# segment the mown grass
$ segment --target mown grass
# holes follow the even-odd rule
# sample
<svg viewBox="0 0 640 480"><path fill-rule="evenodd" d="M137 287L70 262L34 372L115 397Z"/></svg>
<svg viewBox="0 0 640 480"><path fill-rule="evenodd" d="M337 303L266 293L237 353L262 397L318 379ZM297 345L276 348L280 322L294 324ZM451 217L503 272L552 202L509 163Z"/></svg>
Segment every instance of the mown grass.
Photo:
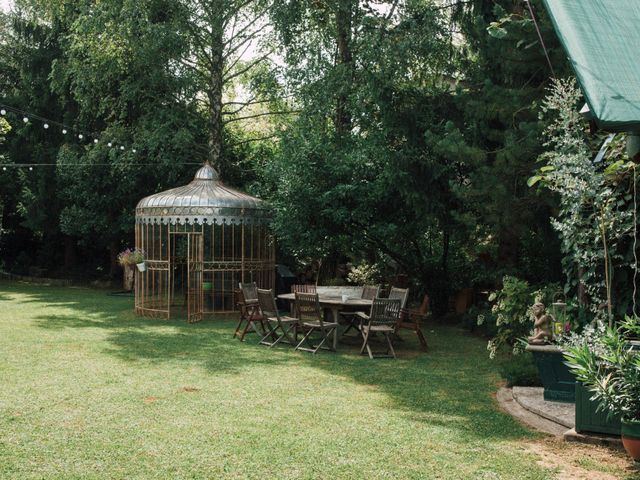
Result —
<svg viewBox="0 0 640 480"><path fill-rule="evenodd" d="M0 478L324 478L358 479L389 478L496 478L533 479L552 478L554 473L536 465L535 460L519 444L535 435L498 410L493 396L497 381L495 366L487 358L485 343L452 327L428 326L429 353L422 354L409 334L399 346L397 361L360 357L353 346L341 345L339 354L302 354L285 347L273 349L231 339L235 319L208 321L190 326L184 322L141 319L132 314L132 298L107 296L106 292L80 288L59 288L0 281Z"/></svg>

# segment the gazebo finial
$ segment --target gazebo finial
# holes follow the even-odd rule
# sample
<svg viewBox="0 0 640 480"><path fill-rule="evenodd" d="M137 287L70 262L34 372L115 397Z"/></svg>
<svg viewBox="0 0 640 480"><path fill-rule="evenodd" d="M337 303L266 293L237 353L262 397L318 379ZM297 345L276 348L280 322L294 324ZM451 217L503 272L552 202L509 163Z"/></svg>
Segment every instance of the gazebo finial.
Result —
<svg viewBox="0 0 640 480"><path fill-rule="evenodd" d="M216 181L220 180L220 176L214 167L213 168L207 159L204 164L196 173L193 180L203 180Z"/></svg>

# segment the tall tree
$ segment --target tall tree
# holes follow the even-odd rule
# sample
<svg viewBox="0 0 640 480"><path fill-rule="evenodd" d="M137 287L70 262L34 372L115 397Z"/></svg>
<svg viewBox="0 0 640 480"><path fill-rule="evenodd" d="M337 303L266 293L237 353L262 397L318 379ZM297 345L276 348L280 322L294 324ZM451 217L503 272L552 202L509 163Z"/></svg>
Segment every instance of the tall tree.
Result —
<svg viewBox="0 0 640 480"><path fill-rule="evenodd" d="M180 59L180 65L194 76L199 93L194 98L202 103L207 113L208 147L207 160L220 169L225 138L224 126L229 123L258 118L259 116L287 113L287 110L250 112L252 106L267 104L272 100L262 91L242 91L241 81L252 73L261 70L263 74L276 68L273 59L273 48L268 42L268 33L271 26L269 14L274 3L269 0L184 0L183 4L187 12L184 30L190 47Z"/></svg>

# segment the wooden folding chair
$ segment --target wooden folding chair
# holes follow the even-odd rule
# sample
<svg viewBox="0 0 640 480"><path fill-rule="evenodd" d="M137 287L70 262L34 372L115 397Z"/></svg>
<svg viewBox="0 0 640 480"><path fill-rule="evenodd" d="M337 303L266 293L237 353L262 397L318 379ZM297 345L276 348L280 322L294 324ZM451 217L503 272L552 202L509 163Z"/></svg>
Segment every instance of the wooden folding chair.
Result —
<svg viewBox="0 0 640 480"><path fill-rule="evenodd" d="M297 344L297 333L298 319L286 316L280 316L276 306L273 290L268 290L258 289L257 291L259 304L263 317L269 328L259 343L272 347L282 341L293 346ZM289 334L293 329L293 337ZM271 337L271 341L266 340Z"/></svg>
<svg viewBox="0 0 640 480"><path fill-rule="evenodd" d="M392 342L391 335L395 332L395 328L399 318L401 301L398 299L382 299L376 298L373 302L370 316L358 311L358 316L362 318L365 322L359 327L363 338L363 342L360 353L363 354L366 349L370 358L373 359L379 357L390 357L395 359L396 357ZM373 336L378 333L383 334L387 343L387 349L383 352L374 352L369 344Z"/></svg>
<svg viewBox="0 0 640 480"><path fill-rule="evenodd" d="M400 329L406 329L413 330L416 334L422 346L426 351L427 347L427 341L421 329L421 323L426 320L429 314L429 296L425 294L422 302L417 309L402 309L399 320L396 327L396 335Z"/></svg>
<svg viewBox="0 0 640 480"><path fill-rule="evenodd" d="M347 327L341 335L344 336L352 329L358 329L361 322L361 318L356 316L357 311L341 311L339 313L341 317L345 319L345 323L347 323ZM378 297L380 289L380 285L364 285L361 296L362 299L373 300Z"/></svg>
<svg viewBox="0 0 640 480"><path fill-rule="evenodd" d="M242 289L238 289L233 292L240 317L234 333L233 337L239 336L241 342L248 333L255 333L262 336L266 330L263 317L261 314L257 300L257 295L255 301L246 301L244 294ZM260 332L258 329L258 324L260 327ZM256 289L256 296L257 294L257 287Z"/></svg>
<svg viewBox="0 0 640 480"><path fill-rule="evenodd" d="M295 349L311 352L315 354L321 348L334 351L336 346L338 322L324 322L323 315L319 303L317 294L301 293L295 292L295 301L296 315L299 321L299 325L304 335L301 341L296 345ZM317 332L321 334L317 345L314 345L311 340L311 335ZM329 342L327 347L325 344L331 335L333 335L333 343ZM301 347L305 342L308 347Z"/></svg>
<svg viewBox="0 0 640 480"><path fill-rule="evenodd" d="M316 284L292 284L291 287L291 293L308 293L313 294L317 293ZM295 310L295 306L292 302L290 309L291 316L295 316L296 314Z"/></svg>
<svg viewBox="0 0 640 480"><path fill-rule="evenodd" d="M242 291L246 304L258 304L258 292L257 294L258 288L256 282L244 283L240 282L239 287Z"/></svg>
<svg viewBox="0 0 640 480"><path fill-rule="evenodd" d="M291 285L291 293L309 293L313 294L317 293L316 285L314 284L295 284Z"/></svg>
<svg viewBox="0 0 640 480"><path fill-rule="evenodd" d="M395 299L400 300L401 304L400 309L405 309L409 294L409 290L407 287L406 289L400 288L392 287L388 296L389 299Z"/></svg>

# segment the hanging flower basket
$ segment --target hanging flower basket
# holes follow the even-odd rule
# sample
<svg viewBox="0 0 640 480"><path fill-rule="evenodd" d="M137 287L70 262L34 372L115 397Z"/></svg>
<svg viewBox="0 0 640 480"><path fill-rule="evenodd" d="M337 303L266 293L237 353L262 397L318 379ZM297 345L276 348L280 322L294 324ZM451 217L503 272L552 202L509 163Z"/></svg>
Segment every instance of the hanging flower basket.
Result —
<svg viewBox="0 0 640 480"><path fill-rule="evenodd" d="M145 259L144 251L140 249L126 249L118 255L118 261L124 268L129 267L133 268L134 264L140 272L144 272L146 270Z"/></svg>

